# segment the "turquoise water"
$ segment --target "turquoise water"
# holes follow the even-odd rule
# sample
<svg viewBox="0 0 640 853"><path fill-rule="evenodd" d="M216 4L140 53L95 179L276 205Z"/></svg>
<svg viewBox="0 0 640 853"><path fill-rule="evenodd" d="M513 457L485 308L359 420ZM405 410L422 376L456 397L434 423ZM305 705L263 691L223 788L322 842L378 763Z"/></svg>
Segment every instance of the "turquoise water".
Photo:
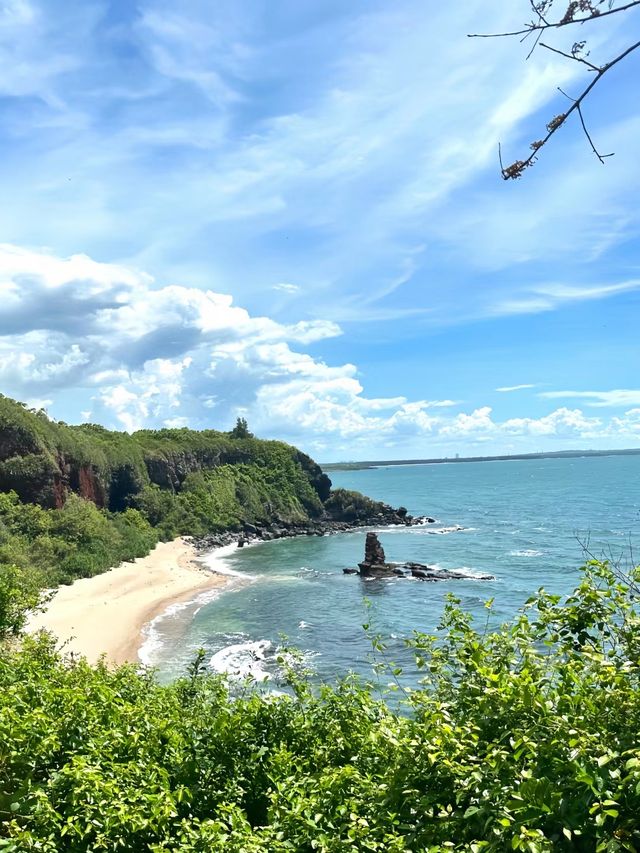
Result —
<svg viewBox="0 0 640 853"><path fill-rule="evenodd" d="M276 651L284 634L289 644L303 651L316 679L330 681L351 669L370 676L370 644L361 625L369 621L388 644L388 656L405 667L409 681L412 677L412 662L401 641L415 629L431 633L439 621L446 595L452 591L469 610L485 618L484 600L494 598L494 617L501 621L513 615L540 585L553 592L567 593L578 580L585 542L594 555L629 561L631 542L640 551L640 457L601 457L589 458L403 466L331 473L334 486L358 489L371 497L407 507L412 514L427 514L437 518L437 524L423 527L378 530L389 561L411 560L445 568L466 569L470 579L433 583L398 579L367 582L341 572L363 558L365 530L323 537L306 537L262 543L217 558L217 565L232 575L230 587L213 600L202 599L176 609L154 623L143 651L143 659L158 667L161 679L170 679L183 672L199 647L205 648L212 669L240 675L250 671L258 678L268 675L277 684ZM495 581L473 580L475 571L494 573Z"/></svg>

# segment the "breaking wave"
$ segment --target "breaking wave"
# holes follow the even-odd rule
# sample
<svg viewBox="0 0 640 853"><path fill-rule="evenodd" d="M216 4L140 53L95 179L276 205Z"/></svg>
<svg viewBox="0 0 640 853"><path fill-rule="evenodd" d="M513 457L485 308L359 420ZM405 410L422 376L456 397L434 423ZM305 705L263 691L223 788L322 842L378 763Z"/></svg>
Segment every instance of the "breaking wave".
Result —
<svg viewBox="0 0 640 853"><path fill-rule="evenodd" d="M233 680L243 680L250 678L258 682L270 681L273 677L266 667L275 663L273 644L268 640L263 640L234 643L222 649L214 654L209 661L209 666L214 672L226 675Z"/></svg>

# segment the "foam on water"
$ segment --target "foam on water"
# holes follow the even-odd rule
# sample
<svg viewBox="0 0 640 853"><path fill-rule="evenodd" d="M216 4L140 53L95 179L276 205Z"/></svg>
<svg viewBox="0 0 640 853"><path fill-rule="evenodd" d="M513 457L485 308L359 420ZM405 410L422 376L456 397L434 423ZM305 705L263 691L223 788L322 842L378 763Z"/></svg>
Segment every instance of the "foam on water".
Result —
<svg viewBox="0 0 640 853"><path fill-rule="evenodd" d="M517 550L510 551L510 556L521 557L525 557L529 558L542 556L543 552L539 550L533 549L521 549Z"/></svg>
<svg viewBox="0 0 640 853"><path fill-rule="evenodd" d="M192 621L203 607L217 599L222 593L235 585L231 581L226 587L201 592L189 600L175 603L170 605L145 626L142 631L143 641L138 652L138 658L144 666L153 666L157 660L165 642L162 629L162 625L168 620L185 615L185 612L191 610ZM236 542L212 550L198 557L198 561L214 573L249 582L255 580L254 576L245 572L236 571L227 565L226 559L238 549Z"/></svg>
<svg viewBox="0 0 640 853"><path fill-rule="evenodd" d="M236 542L231 544L214 549L198 557L199 562L207 566L211 571L228 576L251 580L256 578L248 573L238 571L230 567L225 559L239 550ZM242 547L251 547L252 543Z"/></svg>
<svg viewBox="0 0 640 853"><path fill-rule="evenodd" d="M191 600L175 603L169 606L143 627L142 631L143 641L138 651L138 657L141 663L146 666L153 666L160 651L164 644L163 633L161 627L165 621L174 618L188 610L193 608L192 619L201 610L203 606L212 602L220 596L226 589L226 587L206 591L199 594Z"/></svg>
<svg viewBox="0 0 640 853"><path fill-rule="evenodd" d="M214 654L209 661L209 665L212 670L220 674L225 674L234 680L243 680L249 677L258 682L263 682L271 680L272 676L265 668L267 657L272 649L272 642L263 638L263 640L242 642L229 645Z"/></svg>
<svg viewBox="0 0 640 853"><path fill-rule="evenodd" d="M424 532L431 535L438 535L436 534L444 535L457 532L461 532L465 530L464 526L456 525L447 526L433 529L428 529Z"/></svg>

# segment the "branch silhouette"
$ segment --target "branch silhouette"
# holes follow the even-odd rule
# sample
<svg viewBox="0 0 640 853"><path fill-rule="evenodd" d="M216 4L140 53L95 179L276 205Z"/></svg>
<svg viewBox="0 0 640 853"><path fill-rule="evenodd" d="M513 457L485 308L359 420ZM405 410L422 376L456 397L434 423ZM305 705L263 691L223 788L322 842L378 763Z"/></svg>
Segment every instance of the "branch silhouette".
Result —
<svg viewBox="0 0 640 853"><path fill-rule="evenodd" d="M548 10L553 3L543 1L537 4L531 4L539 18L538 22L532 22L520 30L510 32L492 33L481 33L467 34L471 38L493 38L510 37L522 35L527 36L533 32L551 29L556 29L574 24L581 24L618 13L624 12L640 5L640 0L634 0L622 6L601 11L590 2L575 2L571 2L562 20L551 22L546 21L542 14L542 10ZM580 10L581 5L591 10L591 14L577 18L569 15Z"/></svg>
<svg viewBox="0 0 640 853"><path fill-rule="evenodd" d="M525 170L536 162L540 151L566 122L572 113L577 113L583 131L591 149L600 162L604 164L606 158L611 157L614 153L604 154L599 152L588 130L582 109L584 100L606 73L640 47L640 40L630 45L611 60L600 66L587 59L586 41L575 41L569 53L540 41L543 33L548 30L561 28L574 24L582 24L621 12L627 12L635 7L640 7L640 0L634 0L621 6L613 6L614 0L571 0L560 20L550 21L547 16L555 0L529 0L531 8L537 17L521 30L489 34L469 34L470 38L494 38L522 36L521 42L535 33L534 42L526 58L530 57L538 46L585 66L596 75L575 99L559 89L572 103L568 110L555 116L546 124L546 136L530 144L531 152L525 159L518 160L505 167L502 161L502 151L499 145L499 158L502 177L507 180L520 178ZM606 3L609 8L600 8Z"/></svg>

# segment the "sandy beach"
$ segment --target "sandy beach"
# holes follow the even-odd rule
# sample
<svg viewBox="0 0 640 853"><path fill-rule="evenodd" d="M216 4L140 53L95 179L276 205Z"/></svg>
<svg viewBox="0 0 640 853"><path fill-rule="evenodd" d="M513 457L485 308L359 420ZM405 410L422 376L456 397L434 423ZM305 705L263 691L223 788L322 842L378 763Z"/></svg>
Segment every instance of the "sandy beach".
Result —
<svg viewBox="0 0 640 853"><path fill-rule="evenodd" d="M81 654L91 662L96 662L103 653L110 663L137 662L143 627L172 604L190 599L204 591L225 586L230 578L203 568L195 559L195 549L182 539L159 544L149 555L121 565L97 576L78 580L71 585L59 588L43 613L33 614L26 629L32 633L45 628L56 635L66 651Z"/></svg>

